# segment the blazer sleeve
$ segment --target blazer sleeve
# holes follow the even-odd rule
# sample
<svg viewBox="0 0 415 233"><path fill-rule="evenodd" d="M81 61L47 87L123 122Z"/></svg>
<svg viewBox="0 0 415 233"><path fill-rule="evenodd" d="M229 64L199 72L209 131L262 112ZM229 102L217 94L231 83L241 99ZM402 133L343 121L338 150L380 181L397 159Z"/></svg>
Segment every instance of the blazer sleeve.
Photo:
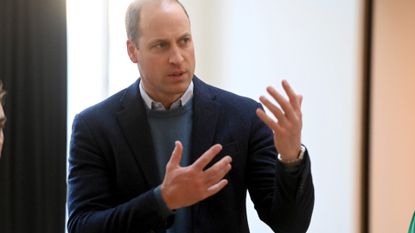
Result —
<svg viewBox="0 0 415 233"><path fill-rule="evenodd" d="M311 168L309 156L306 150L302 163L295 168L288 168L277 159L277 153L274 145L272 132L258 117L254 117L251 132L249 147L247 178L248 189L252 200L260 218L263 221L272 228L274 232L288 233L297 233L306 232L310 223L312 213L314 204L314 190L311 173Z"/></svg>
<svg viewBox="0 0 415 233"><path fill-rule="evenodd" d="M69 156L68 187L68 232L73 233L98 233L123 232L127 233L132 232L157 232L168 227L173 221L173 216L164 217L159 209L153 189L147 191L124 203L118 203L115 185L114 177L108 164L108 158L104 156L105 153L98 147L96 142L86 121L78 114L74 120Z"/></svg>

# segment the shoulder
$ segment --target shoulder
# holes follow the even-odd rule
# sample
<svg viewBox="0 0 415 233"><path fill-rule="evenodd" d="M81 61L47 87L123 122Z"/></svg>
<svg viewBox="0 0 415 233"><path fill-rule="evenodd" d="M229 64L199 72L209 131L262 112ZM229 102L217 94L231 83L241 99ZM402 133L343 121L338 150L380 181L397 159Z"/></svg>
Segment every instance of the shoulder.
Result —
<svg viewBox="0 0 415 233"><path fill-rule="evenodd" d="M87 120L93 120L95 121L99 119L107 119L114 116L123 109L123 102L129 98L137 100L137 90L138 84L137 85L137 81L128 87L108 97L100 102L85 109L78 114L77 115ZM134 96L128 96L132 94Z"/></svg>
<svg viewBox="0 0 415 233"><path fill-rule="evenodd" d="M107 98L100 102L85 109L78 114L79 115L83 117L87 117L102 116L106 115L112 112L116 112L118 108L119 109L120 105L120 101L125 92L125 89Z"/></svg>
<svg viewBox="0 0 415 233"><path fill-rule="evenodd" d="M195 89L200 89L196 91L203 94L201 95L207 96L218 102L221 105L227 108L236 109L255 109L261 106L258 102L250 98L243 96L237 94L205 83L199 79L195 78L194 81L195 85Z"/></svg>

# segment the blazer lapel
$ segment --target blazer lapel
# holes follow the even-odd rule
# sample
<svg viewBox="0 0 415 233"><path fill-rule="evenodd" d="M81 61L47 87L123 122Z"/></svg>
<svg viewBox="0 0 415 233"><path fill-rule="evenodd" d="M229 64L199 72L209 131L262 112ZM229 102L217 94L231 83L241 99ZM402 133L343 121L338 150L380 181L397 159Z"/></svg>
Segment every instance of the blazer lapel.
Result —
<svg viewBox="0 0 415 233"><path fill-rule="evenodd" d="M214 137L219 114L219 105L216 100L216 96L211 92L208 85L204 83L195 76L193 79L194 86L193 103L193 114L192 137L192 143L191 141L192 148L190 158L190 162L192 163L196 160L208 149L213 145L214 141ZM197 224L198 220L200 216L200 204L198 203L191 207L192 223L192 227L194 232L199 232Z"/></svg>
<svg viewBox="0 0 415 233"><path fill-rule="evenodd" d="M150 128L148 124L146 113L146 108L140 96L139 87L139 81L137 81L127 89L121 101L123 108L117 115L117 119L130 147L132 148L138 166L142 171L150 187L154 187L160 184L161 180L157 165ZM219 114L219 104L216 100L216 96L210 91L209 87L195 76L193 79L194 84L193 105L193 120L191 146L190 163L192 163L214 144L214 137Z"/></svg>
<svg viewBox="0 0 415 233"><path fill-rule="evenodd" d="M117 118L119 123L128 143L132 149L138 166L143 172L145 178L148 182L149 187L154 187L160 184L161 180L157 166L151 133L146 114L146 108L139 94L139 82L138 80L126 90L125 94L121 100L121 103L124 108L118 113Z"/></svg>
<svg viewBox="0 0 415 233"><path fill-rule="evenodd" d="M218 120L219 110L219 105L216 100L216 96L212 93L210 91L207 84L204 83L195 76L193 79L194 86L193 105L193 115L192 138L192 152L190 158L191 164L201 155L208 149L213 145L216 126Z"/></svg>

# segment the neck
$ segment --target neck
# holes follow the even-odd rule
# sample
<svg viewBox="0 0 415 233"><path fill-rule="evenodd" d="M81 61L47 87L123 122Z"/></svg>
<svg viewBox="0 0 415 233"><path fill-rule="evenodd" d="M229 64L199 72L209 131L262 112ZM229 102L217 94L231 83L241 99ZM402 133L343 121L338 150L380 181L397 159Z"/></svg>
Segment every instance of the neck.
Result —
<svg viewBox="0 0 415 233"><path fill-rule="evenodd" d="M166 109L170 109L171 105L176 101L179 99L180 99L181 95L178 96L178 97L172 100L166 101L161 101L155 100L157 101L161 103L162 103L165 108Z"/></svg>
<svg viewBox="0 0 415 233"><path fill-rule="evenodd" d="M155 102L160 102L165 108L166 109L170 109L171 105L179 99L180 99L183 94L183 93L178 94L171 96L161 96L155 95L146 91L146 92L152 100L157 101Z"/></svg>

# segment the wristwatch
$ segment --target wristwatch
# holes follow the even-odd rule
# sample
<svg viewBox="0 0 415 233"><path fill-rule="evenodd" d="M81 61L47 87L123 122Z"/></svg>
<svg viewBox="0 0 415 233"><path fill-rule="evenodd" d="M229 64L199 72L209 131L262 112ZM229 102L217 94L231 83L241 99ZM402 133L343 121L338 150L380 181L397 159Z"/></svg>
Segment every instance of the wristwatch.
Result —
<svg viewBox="0 0 415 233"><path fill-rule="evenodd" d="M278 160L283 163L286 164L291 164L299 162L304 158L304 156L306 149L303 145L301 145L299 154L297 158L297 159L287 161L282 159L280 152L278 155Z"/></svg>

